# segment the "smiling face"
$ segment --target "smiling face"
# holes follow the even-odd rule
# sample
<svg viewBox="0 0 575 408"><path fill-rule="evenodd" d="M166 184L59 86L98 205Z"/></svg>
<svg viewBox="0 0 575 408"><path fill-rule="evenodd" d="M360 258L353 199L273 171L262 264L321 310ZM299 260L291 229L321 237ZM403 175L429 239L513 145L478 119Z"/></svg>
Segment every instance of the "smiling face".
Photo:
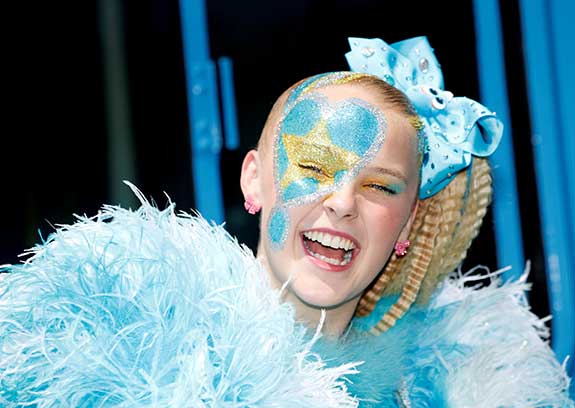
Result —
<svg viewBox="0 0 575 408"><path fill-rule="evenodd" d="M351 318L360 295L382 269L389 258L396 242L407 239L414 212L419 179L416 131L403 114L385 106L369 89L355 85L340 85L323 88L303 98L286 112L274 135L274 145L257 152L250 152L244 164L242 183L245 192L255 196L262 207L262 234L257 256L267 268L273 281L278 287L289 280L288 297L300 312L306 308L345 309Z"/></svg>

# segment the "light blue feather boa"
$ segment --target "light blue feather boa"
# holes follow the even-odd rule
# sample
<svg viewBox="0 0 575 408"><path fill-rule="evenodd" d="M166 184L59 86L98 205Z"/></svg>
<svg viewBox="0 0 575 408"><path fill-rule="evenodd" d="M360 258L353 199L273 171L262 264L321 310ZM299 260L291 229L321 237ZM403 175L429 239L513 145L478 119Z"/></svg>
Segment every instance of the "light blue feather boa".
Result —
<svg viewBox="0 0 575 408"><path fill-rule="evenodd" d="M248 249L239 245L221 227L210 225L199 217L175 213L173 204L163 211L153 207L140 195L142 206L136 211L107 206L94 218L81 218L73 225L59 228L48 240L30 251L31 256L24 264L4 267L6 274L0 274L0 406L5 407L311 407L401 406L424 407L573 407L565 393L570 381L543 338L548 334L544 324L527 310L522 293L528 287L523 280L502 286L496 282L480 290L463 287L463 282L472 278L453 278L445 282L427 308L414 308L391 330L378 338L364 334L372 323L369 319L356 319L347 335L338 341L311 339L311 334L295 322L292 307L281 303L279 293L269 288L264 272Z"/></svg>

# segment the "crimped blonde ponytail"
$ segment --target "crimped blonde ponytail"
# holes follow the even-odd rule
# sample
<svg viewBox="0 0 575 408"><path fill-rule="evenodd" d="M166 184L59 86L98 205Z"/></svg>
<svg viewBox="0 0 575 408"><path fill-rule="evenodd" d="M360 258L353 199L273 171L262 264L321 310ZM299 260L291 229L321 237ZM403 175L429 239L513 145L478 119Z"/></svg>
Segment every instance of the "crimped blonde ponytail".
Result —
<svg viewBox="0 0 575 408"><path fill-rule="evenodd" d="M478 233L492 196L490 170L486 159L475 158L470 169L459 174L441 191L433 196L420 202L418 210L410 236L411 248L405 257L399 258L394 254L376 282L368 289L359 302L356 315L365 316L373 311L378 300L383 296L400 294L398 301L384 314L373 330L374 334L383 332L394 325L397 320L403 316L415 301L426 302L440 281L462 262L472 241Z"/></svg>

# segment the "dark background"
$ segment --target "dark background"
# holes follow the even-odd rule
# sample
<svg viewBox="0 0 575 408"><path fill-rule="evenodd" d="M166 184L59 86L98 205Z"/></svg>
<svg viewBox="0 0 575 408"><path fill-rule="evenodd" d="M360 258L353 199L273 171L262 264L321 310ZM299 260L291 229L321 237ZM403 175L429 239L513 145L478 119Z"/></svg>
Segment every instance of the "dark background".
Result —
<svg viewBox="0 0 575 408"><path fill-rule="evenodd" d="M6 109L0 147L2 157L0 235L0 264L20 262L17 255L54 230L53 225L73 222L73 213L93 215L103 203L134 205L133 201L126 203L111 202L108 168L109 149L107 136L105 82L103 64L103 27L100 16L102 0L26 3L6 12L8 38L4 61L9 69L5 86ZM347 37L379 37L390 43L414 36L427 35L443 68L445 87L456 95L479 100L472 0L446 2L362 0L355 1L327 0L256 1L206 0L212 57L229 56L233 59L241 148L235 151L223 151L221 168L228 230L254 249L257 242L257 221L243 212L243 201L238 182L242 156L256 143L268 112L276 97L297 80L317 73L347 69L344 53L348 51ZM164 192L184 211L194 207L179 6L176 0L117 1L122 14L130 121L134 142L134 183L161 207L167 202ZM534 284L531 299L534 311L541 317L548 314L545 278L525 90L521 32L517 0L501 0L501 5L512 121L516 151L525 256L533 262L530 279ZM464 267L481 264L496 268L492 215L488 215Z"/></svg>

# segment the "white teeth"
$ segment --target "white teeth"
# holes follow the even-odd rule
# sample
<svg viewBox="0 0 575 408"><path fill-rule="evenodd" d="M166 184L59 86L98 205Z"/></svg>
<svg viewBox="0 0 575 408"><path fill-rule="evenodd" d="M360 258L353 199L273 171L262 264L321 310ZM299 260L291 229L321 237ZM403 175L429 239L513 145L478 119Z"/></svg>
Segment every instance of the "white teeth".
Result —
<svg viewBox="0 0 575 408"><path fill-rule="evenodd" d="M334 248L338 248L338 247L334 245L334 243L337 237L331 236L332 235L322 234L325 236L323 236L321 241L323 245Z"/></svg>
<svg viewBox="0 0 575 408"><path fill-rule="evenodd" d="M321 243L322 245L330 247L336 249L343 249L349 251L355 248L354 243L350 240L343 237L333 235L328 233L315 231L307 231L309 232L304 232L304 236L308 239Z"/></svg>
<svg viewBox="0 0 575 408"><path fill-rule="evenodd" d="M342 241L341 237L332 237L331 246L335 248L340 248L341 241Z"/></svg>

